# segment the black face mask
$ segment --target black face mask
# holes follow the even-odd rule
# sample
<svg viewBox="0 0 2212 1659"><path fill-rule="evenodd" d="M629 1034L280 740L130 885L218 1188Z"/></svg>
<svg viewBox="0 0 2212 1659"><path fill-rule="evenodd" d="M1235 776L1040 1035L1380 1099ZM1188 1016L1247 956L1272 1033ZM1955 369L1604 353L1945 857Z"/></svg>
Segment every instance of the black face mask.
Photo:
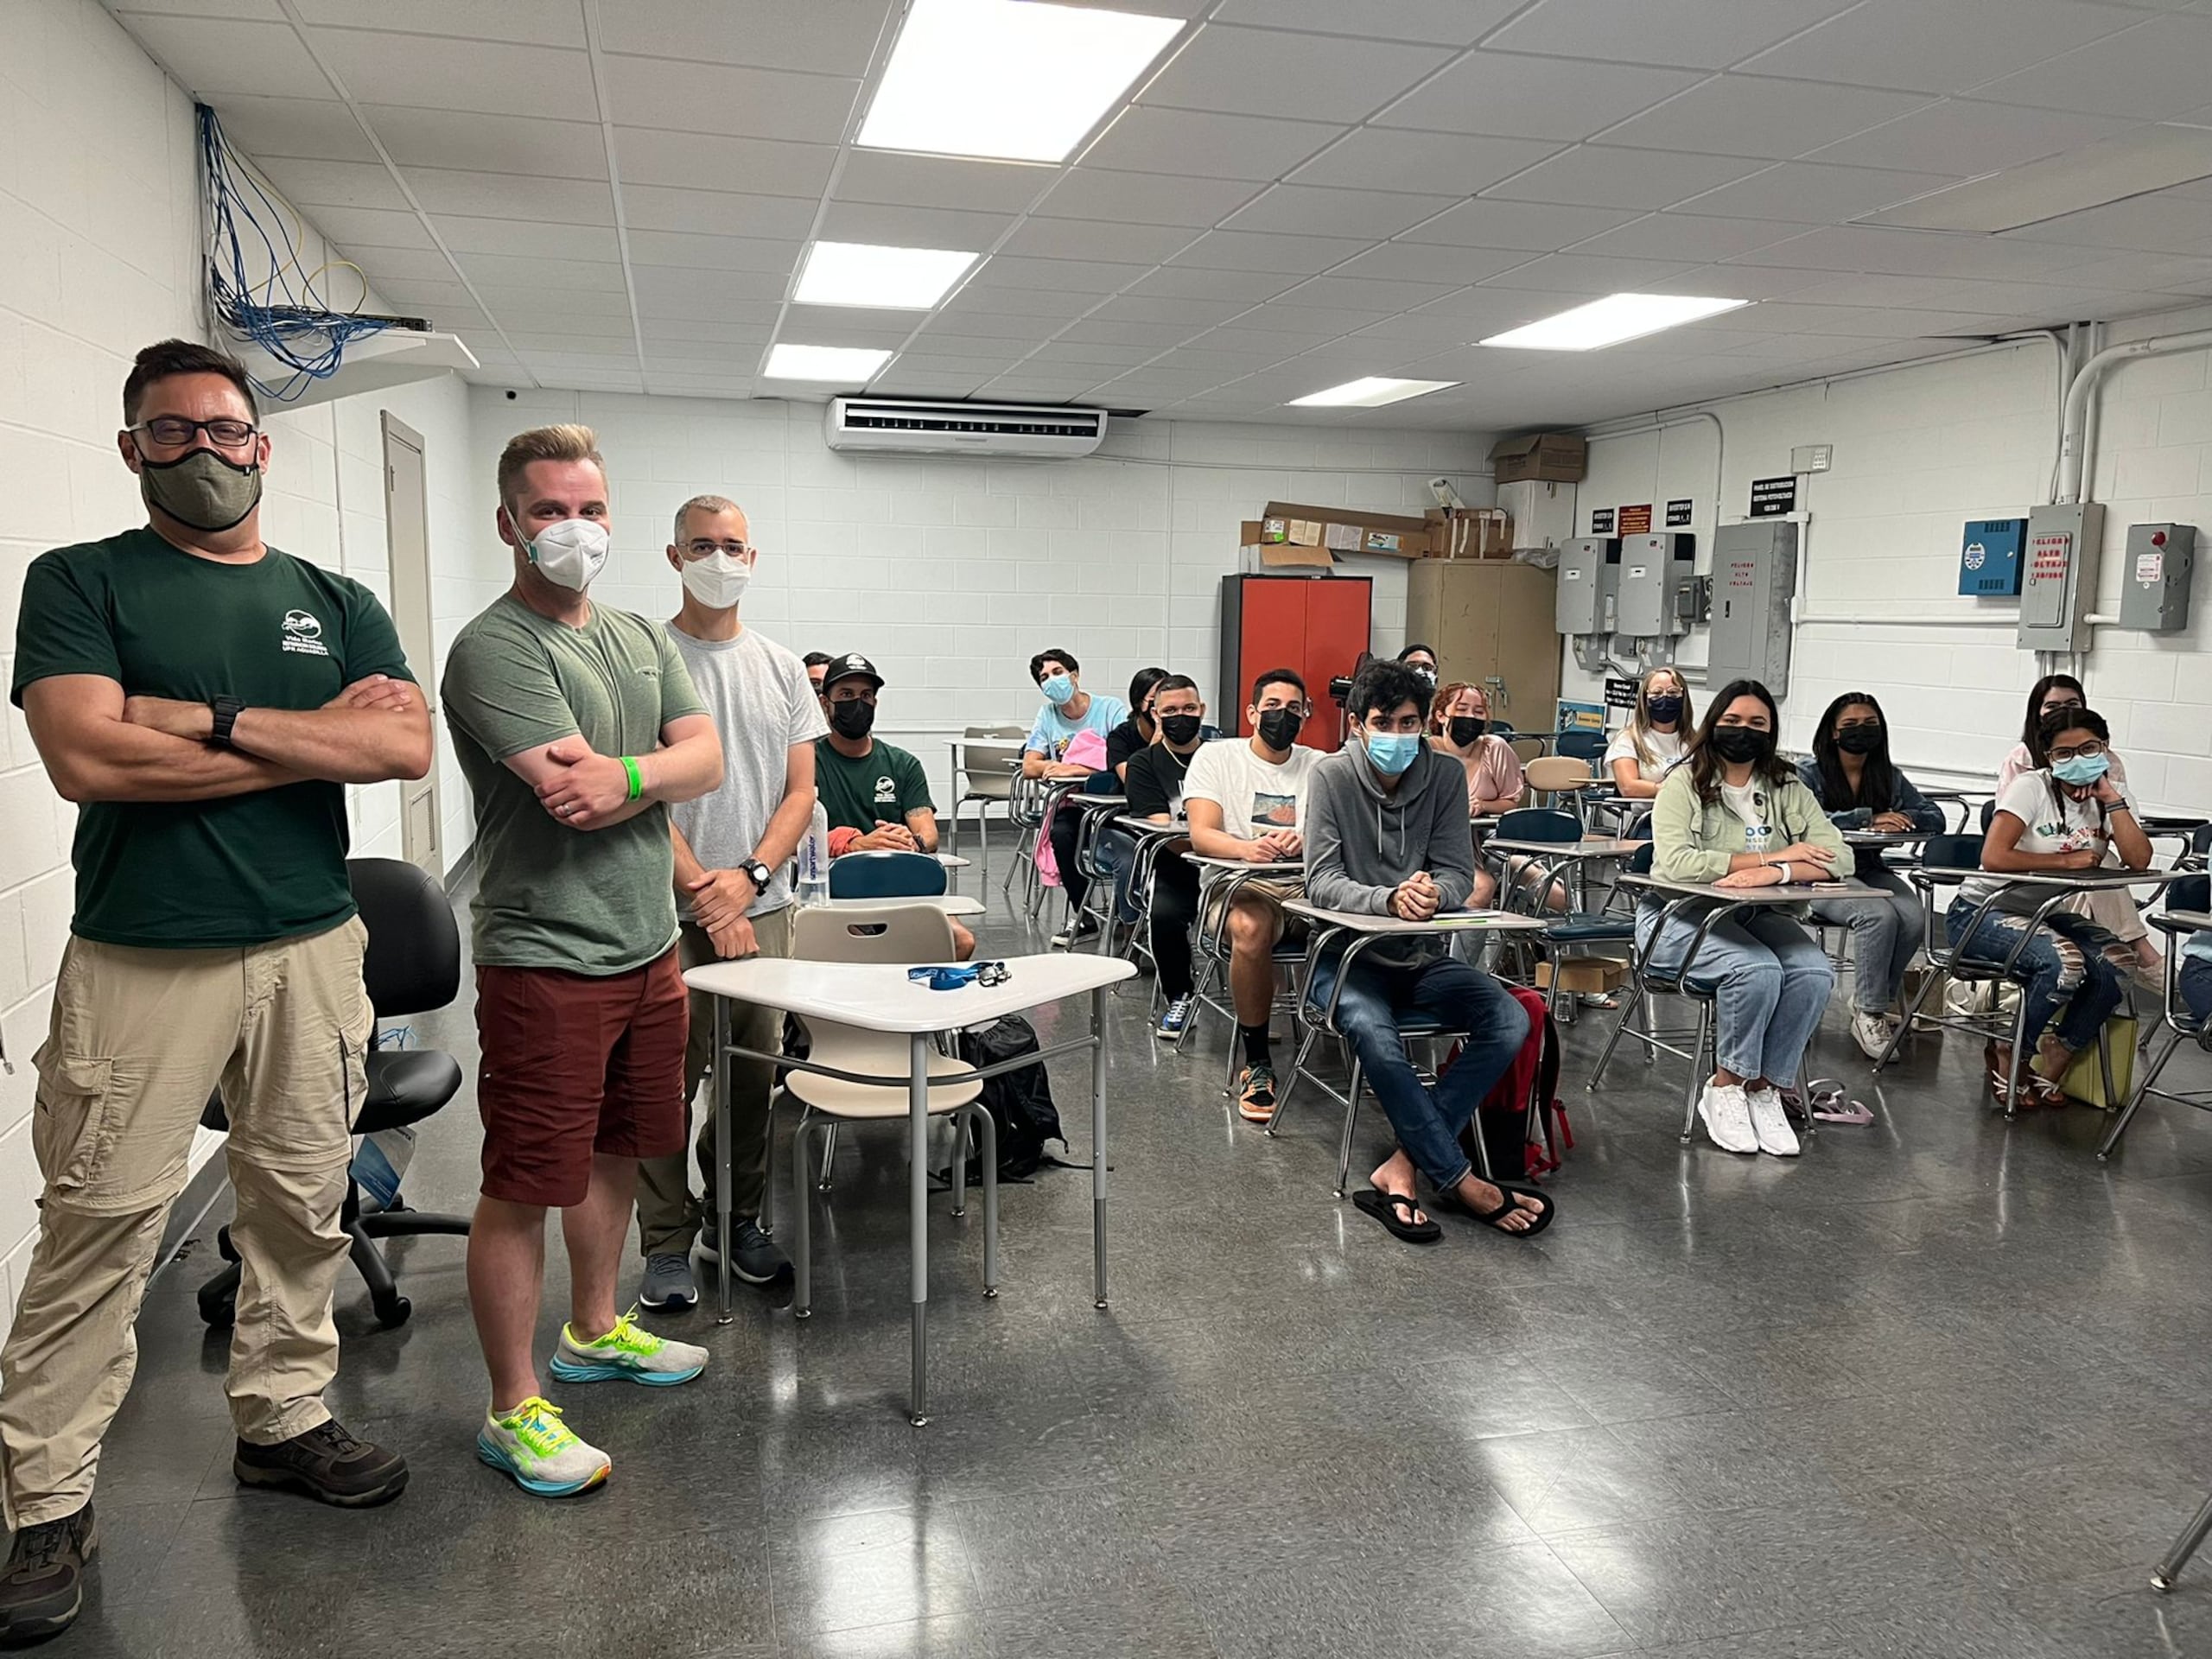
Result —
<svg viewBox="0 0 2212 1659"><path fill-rule="evenodd" d="M1179 747L1188 745L1197 739L1202 728L1202 716L1195 715L1166 715L1159 717L1158 722L1162 734L1169 744Z"/></svg>
<svg viewBox="0 0 2212 1659"><path fill-rule="evenodd" d="M1271 749L1286 750L1294 745L1302 728L1303 716L1294 709L1280 708L1263 711L1257 721L1257 730L1263 742Z"/></svg>
<svg viewBox="0 0 2212 1659"><path fill-rule="evenodd" d="M1837 733L1835 740L1837 747L1844 753L1863 756L1878 752L1884 746L1884 729L1879 726L1862 725L1844 728Z"/></svg>
<svg viewBox="0 0 2212 1659"><path fill-rule="evenodd" d="M837 734L849 740L855 740L869 735L877 710L873 703L859 699L832 702L830 717L831 727Z"/></svg>
<svg viewBox="0 0 2212 1659"><path fill-rule="evenodd" d="M1775 739L1772 734L1747 727L1716 727L1711 735L1710 741L1714 752L1723 760L1732 763L1762 763L1770 759L1774 750Z"/></svg>
<svg viewBox="0 0 2212 1659"><path fill-rule="evenodd" d="M1674 696L1651 696L1647 702L1647 710L1649 720L1656 723L1670 725L1678 721L1682 713L1683 698Z"/></svg>
<svg viewBox="0 0 2212 1659"><path fill-rule="evenodd" d="M1452 716L1447 720L1448 736L1454 746L1464 748L1471 745L1484 733L1487 728L1487 721L1479 717Z"/></svg>

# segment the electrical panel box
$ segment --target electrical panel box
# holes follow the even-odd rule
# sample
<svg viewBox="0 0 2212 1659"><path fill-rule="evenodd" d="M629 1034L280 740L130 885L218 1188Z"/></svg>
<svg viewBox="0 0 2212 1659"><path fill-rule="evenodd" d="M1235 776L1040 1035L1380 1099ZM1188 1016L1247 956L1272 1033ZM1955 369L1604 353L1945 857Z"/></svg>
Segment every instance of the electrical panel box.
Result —
<svg viewBox="0 0 2212 1659"><path fill-rule="evenodd" d="M1769 518L1720 527L1715 537L1707 683L1709 696L1729 681L1745 677L1762 681L1778 700L1787 696L1791 644L1791 602L1796 592L1799 526L1788 519Z"/></svg>
<svg viewBox="0 0 2212 1659"><path fill-rule="evenodd" d="M1957 590L1963 596L2018 596L2021 591L2022 556L2028 522L2024 518L1969 522L1965 525Z"/></svg>
<svg viewBox="0 0 2212 1659"><path fill-rule="evenodd" d="M2127 531L2120 619L2120 626L2153 632L2174 632L2186 627L2194 561L2196 531L2193 526L2172 524L2132 524Z"/></svg>
<svg viewBox="0 0 2212 1659"><path fill-rule="evenodd" d="M1580 537L1563 543L1557 569L1556 630L1564 636L1612 633L1621 559L1621 542L1615 537Z"/></svg>
<svg viewBox="0 0 2212 1659"><path fill-rule="evenodd" d="M2024 651L2074 652L2088 643L2082 621L2096 588L2103 515L2101 504L2070 503L2035 507L2029 517L2016 645Z"/></svg>
<svg viewBox="0 0 2212 1659"><path fill-rule="evenodd" d="M1572 537L1574 525L1575 487L1572 483L1529 480L1497 485L1496 494L1497 506L1509 514L1512 521L1512 546L1516 549L1556 548Z"/></svg>
<svg viewBox="0 0 2212 1659"><path fill-rule="evenodd" d="M1637 535L1622 537L1616 632L1635 638L1675 637L1688 632L1687 605L1679 595L1694 582L1694 538L1691 534L1674 532Z"/></svg>

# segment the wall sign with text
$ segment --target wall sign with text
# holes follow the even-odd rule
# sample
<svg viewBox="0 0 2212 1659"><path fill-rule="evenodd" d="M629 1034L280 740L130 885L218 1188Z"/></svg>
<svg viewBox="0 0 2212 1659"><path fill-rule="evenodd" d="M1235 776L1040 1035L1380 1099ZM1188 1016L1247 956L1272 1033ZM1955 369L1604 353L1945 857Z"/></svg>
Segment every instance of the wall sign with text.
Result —
<svg viewBox="0 0 2212 1659"><path fill-rule="evenodd" d="M1752 480L1750 492L1749 515L1753 518L1786 515L1796 510L1797 479L1794 474Z"/></svg>
<svg viewBox="0 0 2212 1659"><path fill-rule="evenodd" d="M1590 534L1593 536L1610 536L1615 533L1615 513L1612 508L1592 509L1590 518Z"/></svg>

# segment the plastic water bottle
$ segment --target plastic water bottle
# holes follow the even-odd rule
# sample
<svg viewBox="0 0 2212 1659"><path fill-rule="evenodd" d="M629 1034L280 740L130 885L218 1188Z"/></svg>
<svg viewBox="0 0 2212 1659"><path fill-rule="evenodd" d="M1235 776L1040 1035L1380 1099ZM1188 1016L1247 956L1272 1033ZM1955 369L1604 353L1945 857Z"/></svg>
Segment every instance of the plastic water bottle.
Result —
<svg viewBox="0 0 2212 1659"><path fill-rule="evenodd" d="M825 902L830 897L829 871L830 861L829 826L825 810L817 798L812 810L810 824L798 849L798 901L803 906Z"/></svg>

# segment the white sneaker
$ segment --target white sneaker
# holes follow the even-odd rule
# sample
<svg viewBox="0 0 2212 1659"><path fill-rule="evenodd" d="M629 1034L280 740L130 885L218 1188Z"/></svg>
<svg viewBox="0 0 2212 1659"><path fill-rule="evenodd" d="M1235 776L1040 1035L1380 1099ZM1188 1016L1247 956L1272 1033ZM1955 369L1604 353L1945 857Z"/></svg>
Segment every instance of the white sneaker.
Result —
<svg viewBox="0 0 2212 1659"><path fill-rule="evenodd" d="M1896 1028L1885 1015L1855 1011L1851 1020L1851 1034L1869 1059L1879 1060L1887 1051Z"/></svg>
<svg viewBox="0 0 2212 1659"><path fill-rule="evenodd" d="M1757 1149L1775 1156L1789 1157L1799 1155L1801 1147L1798 1137L1789 1123L1780 1094L1770 1087L1748 1091L1745 1096L1750 1122L1755 1137Z"/></svg>
<svg viewBox="0 0 2212 1659"><path fill-rule="evenodd" d="M1699 1101L1698 1112L1714 1146L1732 1153L1756 1154L1761 1145L1752 1122L1745 1090L1741 1085L1724 1085L1710 1079Z"/></svg>
<svg viewBox="0 0 2212 1659"><path fill-rule="evenodd" d="M635 1307L620 1317L613 1331L588 1344L577 1341L570 1326L563 1325L556 1351L548 1368L553 1378L568 1383L626 1379L649 1386L671 1386L690 1381L702 1373L709 1355L705 1348L659 1338L634 1324Z"/></svg>
<svg viewBox="0 0 2212 1659"><path fill-rule="evenodd" d="M481 1461L510 1475L524 1490L544 1497L570 1496L601 1484L611 1472L611 1460L604 1452L585 1442L563 1422L561 1410L542 1398L532 1396L504 1416L488 1413L477 1439L477 1452Z"/></svg>

